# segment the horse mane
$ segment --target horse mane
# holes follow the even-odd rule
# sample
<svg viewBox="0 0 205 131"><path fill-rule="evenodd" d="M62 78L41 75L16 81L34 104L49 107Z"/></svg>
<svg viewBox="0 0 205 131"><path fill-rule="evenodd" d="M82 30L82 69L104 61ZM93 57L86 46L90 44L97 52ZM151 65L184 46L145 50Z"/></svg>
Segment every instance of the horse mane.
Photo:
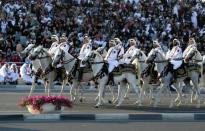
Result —
<svg viewBox="0 0 205 131"><path fill-rule="evenodd" d="M197 49L198 48L191 48L189 52L187 52L187 56L191 53L195 51L197 52L196 57L199 56L197 57L201 57L199 59L203 60L203 56L201 54Z"/></svg>
<svg viewBox="0 0 205 131"><path fill-rule="evenodd" d="M51 58L50 52L49 54L48 49L44 48L42 48L42 49L46 55L50 56Z"/></svg>
<svg viewBox="0 0 205 131"><path fill-rule="evenodd" d="M156 51L160 54L163 59L166 59L166 55L161 51L158 49L153 49Z"/></svg>
<svg viewBox="0 0 205 131"><path fill-rule="evenodd" d="M97 51L95 50L91 51L98 56L103 59L102 55Z"/></svg>

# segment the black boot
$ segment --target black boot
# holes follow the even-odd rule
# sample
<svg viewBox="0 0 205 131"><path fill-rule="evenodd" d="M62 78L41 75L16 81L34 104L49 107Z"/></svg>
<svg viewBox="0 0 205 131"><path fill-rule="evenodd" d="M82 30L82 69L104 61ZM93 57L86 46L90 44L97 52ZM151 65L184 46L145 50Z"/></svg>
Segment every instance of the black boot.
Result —
<svg viewBox="0 0 205 131"><path fill-rule="evenodd" d="M168 64L161 73L159 77L160 78L166 76L170 71L171 73L175 70L173 70L173 65L169 62Z"/></svg>
<svg viewBox="0 0 205 131"><path fill-rule="evenodd" d="M80 67L78 75L78 81L81 81L82 79L83 71L84 67Z"/></svg>
<svg viewBox="0 0 205 131"><path fill-rule="evenodd" d="M150 71L152 67L152 64L149 64L142 73L141 76L142 77L147 77L148 76Z"/></svg>
<svg viewBox="0 0 205 131"><path fill-rule="evenodd" d="M114 84L113 73L112 72L108 74L108 83L106 84L110 84L113 85Z"/></svg>

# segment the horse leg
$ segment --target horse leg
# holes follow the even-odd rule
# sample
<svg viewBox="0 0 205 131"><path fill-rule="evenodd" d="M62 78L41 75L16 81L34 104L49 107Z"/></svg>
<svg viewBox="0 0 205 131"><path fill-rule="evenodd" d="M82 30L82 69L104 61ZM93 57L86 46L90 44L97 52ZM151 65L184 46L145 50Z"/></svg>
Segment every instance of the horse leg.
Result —
<svg viewBox="0 0 205 131"><path fill-rule="evenodd" d="M110 91L112 96L112 100L108 102L110 103L114 102L115 98L114 92L114 88L113 88L109 85L108 84L108 88Z"/></svg>
<svg viewBox="0 0 205 131"><path fill-rule="evenodd" d="M99 86L98 99L98 101L96 105L95 106L97 109L101 104L102 106L102 98L105 86L104 84L100 83Z"/></svg>
<svg viewBox="0 0 205 131"><path fill-rule="evenodd" d="M148 84L145 82L141 85L140 86L139 91L138 95L139 93L138 98L138 100L136 102L137 105L141 106L144 100L145 94L146 90L145 92L146 88L147 86L148 88Z"/></svg>
<svg viewBox="0 0 205 131"><path fill-rule="evenodd" d="M79 95L80 100L79 98L80 102L84 102L83 101L85 98L83 96L84 89L82 85L81 84L80 82L79 85L79 89L80 97Z"/></svg>
<svg viewBox="0 0 205 131"><path fill-rule="evenodd" d="M61 90L59 96L63 96L62 95L66 81L64 80L63 79Z"/></svg>
<svg viewBox="0 0 205 131"><path fill-rule="evenodd" d="M130 91L130 85L128 83L127 88L127 90L125 94L124 99L129 99L128 95Z"/></svg>
<svg viewBox="0 0 205 131"><path fill-rule="evenodd" d="M29 95L30 97L35 87L35 81L36 77L35 74L32 78L32 83Z"/></svg>
<svg viewBox="0 0 205 131"><path fill-rule="evenodd" d="M198 83L199 75L197 74L198 77L194 76L196 77L192 77L192 79L193 87L196 93L196 97L195 95L197 103L196 108L200 108L200 92L198 87ZM194 94L194 93L193 92L193 94Z"/></svg>
<svg viewBox="0 0 205 131"><path fill-rule="evenodd" d="M192 100L192 94L194 91L190 83L191 82L186 80L184 81L185 87L188 88L188 95L190 93L191 94L190 96L190 99L185 100L185 104L188 104L189 102L188 101L190 100L191 103L194 101ZM186 95L185 95L185 98L186 98ZM188 96L189 96L189 95ZM188 97L189 98L189 97Z"/></svg>
<svg viewBox="0 0 205 131"><path fill-rule="evenodd" d="M175 101L177 104L177 106L180 106L182 102L182 87L181 89L180 84L177 80L177 82L173 84L175 86L177 93L177 99L176 97Z"/></svg>
<svg viewBox="0 0 205 131"><path fill-rule="evenodd" d="M120 93L121 89L119 88L121 88L119 84L118 85L118 93L116 99L112 102L115 103L119 100L120 95L121 91Z"/></svg>
<svg viewBox="0 0 205 131"><path fill-rule="evenodd" d="M75 91L77 87L77 82L74 80L70 90L70 95L71 101L75 101L76 99Z"/></svg>
<svg viewBox="0 0 205 131"><path fill-rule="evenodd" d="M119 100L117 105L115 106L118 107L122 104L122 103L124 99L125 91L126 93L126 89L125 86L126 88L126 83L122 81L120 83L120 91L118 92L120 92L119 96Z"/></svg>

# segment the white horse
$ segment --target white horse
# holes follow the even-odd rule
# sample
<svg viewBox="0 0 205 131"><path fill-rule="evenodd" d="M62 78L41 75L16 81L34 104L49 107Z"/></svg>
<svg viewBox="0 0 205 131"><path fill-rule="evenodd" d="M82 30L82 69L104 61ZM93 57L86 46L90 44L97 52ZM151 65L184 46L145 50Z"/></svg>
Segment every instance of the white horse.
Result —
<svg viewBox="0 0 205 131"><path fill-rule="evenodd" d="M34 73L32 77L32 85L29 95L30 97L32 93L32 89L34 89L36 85L35 82L35 81L38 77L37 78L36 73L39 73L39 69L41 68L40 63L41 62L37 59L35 60L30 61L32 62L32 70ZM21 57L26 57L33 52L33 51L36 47L36 45L34 44L29 44L20 54ZM45 91L46 93L46 88Z"/></svg>
<svg viewBox="0 0 205 131"><path fill-rule="evenodd" d="M79 75L78 69L79 61L78 59L72 56L72 55L60 48L58 48L53 58L52 66L55 67L56 67L58 63L60 63L64 66L66 71L70 76L71 82L72 80L72 85L70 91L71 99L72 101L76 100L76 99L78 95L79 86L82 87L81 84L83 82L87 82L93 78L93 75L91 71L85 72L83 72L83 76L81 81L78 81L76 76ZM81 91L80 101L82 101L83 91Z"/></svg>
<svg viewBox="0 0 205 131"><path fill-rule="evenodd" d="M197 102L197 106L195 107L199 108L200 106L200 95L199 86L200 74L203 79L201 80L204 80L203 71L203 58L199 51L195 48L192 48L187 54L187 55L184 59L184 61L188 63L188 77L190 77L193 84L192 93L191 98L191 102L192 104L193 100L196 100Z"/></svg>
<svg viewBox="0 0 205 131"><path fill-rule="evenodd" d="M78 67L77 60L78 62L77 58L75 58L70 54L67 52L66 52L61 48L57 50L55 55L54 58L53 64L54 68L57 64L57 63L61 62L64 66L68 74L72 74L71 75L75 73L76 71L77 73L77 65ZM76 96L78 96L77 91L76 91L80 84L81 87L81 82L86 81L86 82L90 80L90 79L95 77L95 76L93 77L93 72L91 71L92 72L84 73L83 75L83 79L82 81L78 81L75 77L77 76L73 76L72 80L73 84L73 86L70 91L71 99L74 100L76 99ZM113 98L112 102L113 100L114 102L114 95L113 90L109 87L110 90L112 94ZM96 100L100 97L97 96L95 100ZM97 82L100 83L101 86L101 81L99 81ZM81 92L81 96L79 97L82 97L82 93L84 92ZM73 93L73 90L75 90L75 93ZM103 102L105 103L105 101L103 98ZM88 77L85 77L86 76Z"/></svg>
<svg viewBox="0 0 205 131"><path fill-rule="evenodd" d="M47 50L42 47L44 46L39 46L35 48L33 52L29 55L29 59L34 60L38 59L40 63L40 65L42 69L44 77L45 81L44 79L45 87L45 91L47 91L49 97L50 93L50 88L53 87L53 82L55 79L57 75L57 74L56 70L52 68L51 63L52 65L52 60L50 55L47 51ZM62 83L62 88L60 94L61 95L67 80L66 77L65 77ZM34 87L32 87L31 92L33 91Z"/></svg>
<svg viewBox="0 0 205 131"><path fill-rule="evenodd" d="M194 86L192 92L191 103L193 100L194 92L196 93L195 98L197 100L197 104L196 107L199 108L200 106L200 100L199 96L200 94L198 88L198 82L200 73L197 71L193 70L189 70L188 73L188 75L184 77L175 78L173 85L176 89L177 93L178 94L176 100L175 98L175 102L179 102L177 104L178 107L181 104L182 100L182 89L180 86L180 84L186 79L184 78L190 77ZM155 62L157 69L158 73L162 73L162 72L164 69L166 65L167 67L168 61L165 57L160 51L156 49L152 49L148 56L147 61L148 62ZM164 89L169 89L167 88L170 84L172 83L170 83L173 77L173 74L169 72L165 76L161 78L161 86L160 90L157 94L157 98L155 102L155 106L157 106L157 105L160 100L161 94ZM195 59L196 60L203 60L200 58L202 58L200 54L197 50L192 50L194 51L190 51L185 60ZM174 101L172 96L171 100L170 107L172 107ZM187 84L189 83L184 83L189 87L191 87ZM191 52L195 52L194 54ZM187 68L190 69L190 67ZM191 56L190 58L190 54Z"/></svg>
<svg viewBox="0 0 205 131"><path fill-rule="evenodd" d="M142 77L142 73L147 69L148 65L146 62L145 63L147 57L144 52L139 49L135 49L135 57L134 55L132 64L136 65L139 80L141 80L141 84L139 100L137 102L138 105L141 106L144 98L144 95L148 96L149 100L151 105L154 99L153 92L154 86L150 84L149 83L151 79L151 71L150 74L144 75ZM147 95L148 94L150 95Z"/></svg>
<svg viewBox="0 0 205 131"><path fill-rule="evenodd" d="M91 64L92 69L94 76L94 77L98 78L98 82L100 82L98 97L99 97L98 102L96 105L97 107L101 105L102 105L102 98L105 86L108 81L108 64L107 66L102 56L96 51L92 51L90 55L85 58L85 60L89 61ZM120 83L119 90L119 100L116 106L120 106L122 103L126 92L127 82L135 91L138 99L139 88L136 86L140 84L139 83L136 78L136 74L132 72L128 71L127 72L123 71L120 75L114 75L113 77L114 81L116 84Z"/></svg>

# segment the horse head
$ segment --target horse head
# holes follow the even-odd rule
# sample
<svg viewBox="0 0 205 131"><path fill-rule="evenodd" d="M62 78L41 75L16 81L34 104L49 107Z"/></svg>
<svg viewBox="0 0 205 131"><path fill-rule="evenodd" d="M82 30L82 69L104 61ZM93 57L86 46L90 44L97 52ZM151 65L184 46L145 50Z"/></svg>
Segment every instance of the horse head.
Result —
<svg viewBox="0 0 205 131"><path fill-rule="evenodd" d="M52 44L49 50L49 54L53 57L54 56L56 51L60 46L58 43L53 43L55 44Z"/></svg>
<svg viewBox="0 0 205 131"><path fill-rule="evenodd" d="M143 60L144 58L143 57L145 56L143 52L139 49L135 49L134 55L135 54L133 58L133 59L137 58L139 60Z"/></svg>
<svg viewBox="0 0 205 131"><path fill-rule="evenodd" d="M103 57L100 55L101 54L96 51L91 51L91 53L87 56L85 57L83 61L85 62L89 62L91 65L93 72L94 76L96 76L96 75L102 68L104 64L104 62Z"/></svg>
<svg viewBox="0 0 205 131"><path fill-rule="evenodd" d="M103 57L100 55L101 54L97 52L99 51L91 51L91 53L85 57L83 61L86 62L90 62L92 64L94 62L102 62L103 61Z"/></svg>
<svg viewBox="0 0 205 131"><path fill-rule="evenodd" d="M190 49L190 50L187 54L185 58L184 57L185 62L189 62L191 60L202 61L202 59L203 59L201 54L200 53L196 48L194 48Z"/></svg>
<svg viewBox="0 0 205 131"><path fill-rule="evenodd" d="M60 63L61 60L63 60L63 58L65 55L65 53L63 49L59 48L55 51L57 52L54 54L52 65L54 67L56 67L58 63Z"/></svg>
<svg viewBox="0 0 205 131"><path fill-rule="evenodd" d="M147 59L146 58L146 63L152 63L156 60L158 53L156 49L152 49L149 53Z"/></svg>
<svg viewBox="0 0 205 131"><path fill-rule="evenodd" d="M27 57L31 60L33 60L37 59L37 57L43 54L43 46L39 46L37 47L33 50L34 51L29 53L31 54Z"/></svg>
<svg viewBox="0 0 205 131"><path fill-rule="evenodd" d="M34 44L29 44L23 51L18 54L22 57L25 57L29 55L30 52L31 54L32 50L37 46Z"/></svg>

